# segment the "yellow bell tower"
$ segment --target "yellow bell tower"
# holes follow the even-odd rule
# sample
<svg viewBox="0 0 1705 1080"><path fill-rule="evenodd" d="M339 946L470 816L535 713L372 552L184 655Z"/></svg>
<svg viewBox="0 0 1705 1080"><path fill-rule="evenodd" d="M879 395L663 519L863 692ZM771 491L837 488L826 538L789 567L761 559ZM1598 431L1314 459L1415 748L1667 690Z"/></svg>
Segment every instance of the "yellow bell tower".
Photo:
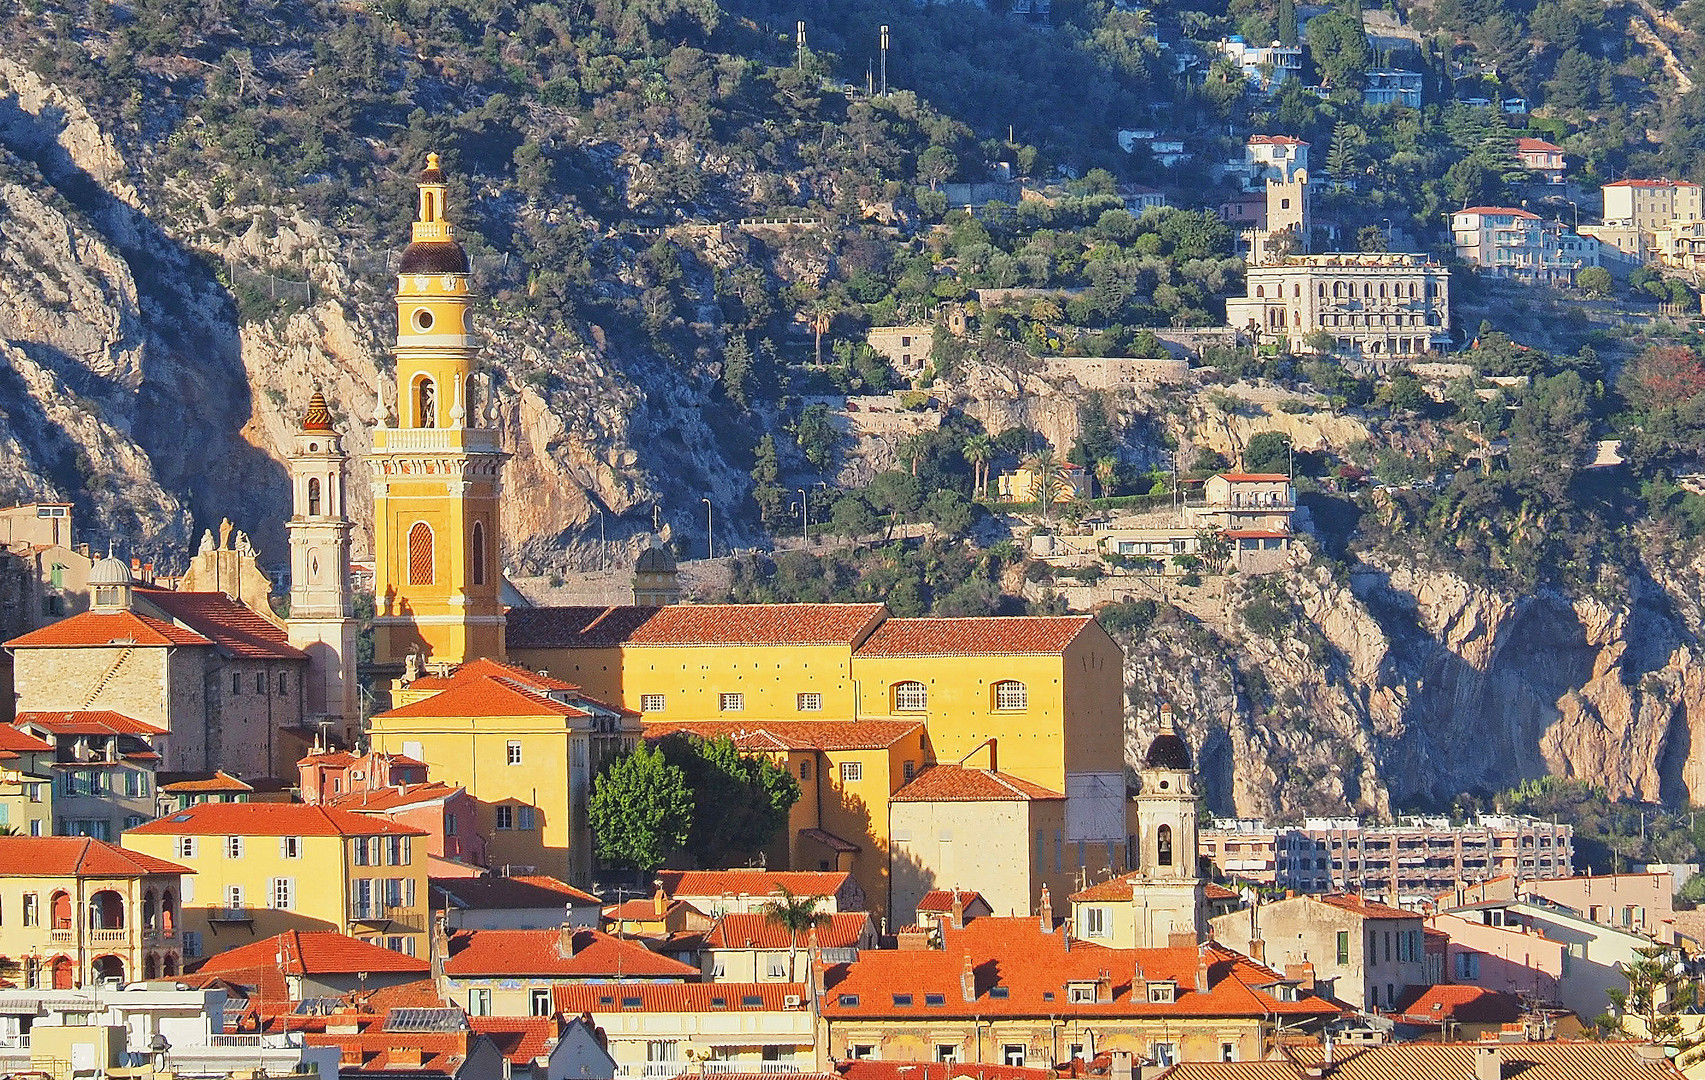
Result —
<svg viewBox="0 0 1705 1080"><path fill-rule="evenodd" d="M411 654L423 660L453 663L505 654L499 554L499 497L502 454L495 432L469 423L469 381L477 357L468 331L469 263L446 217L447 187L436 154L429 154L426 169L419 175L419 213L398 269L396 379L399 394L397 426L391 427L381 394L369 460L374 472L375 520L375 666L394 669L403 666Z"/></svg>

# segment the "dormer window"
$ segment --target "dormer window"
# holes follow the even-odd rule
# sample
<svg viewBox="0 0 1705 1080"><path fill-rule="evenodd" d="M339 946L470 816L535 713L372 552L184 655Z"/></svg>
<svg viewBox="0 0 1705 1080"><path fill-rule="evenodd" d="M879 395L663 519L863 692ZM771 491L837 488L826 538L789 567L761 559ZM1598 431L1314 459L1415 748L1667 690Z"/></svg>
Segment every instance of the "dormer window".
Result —
<svg viewBox="0 0 1705 1080"><path fill-rule="evenodd" d="M1097 1002L1097 990L1095 982L1074 982L1067 985L1068 1002L1075 1004Z"/></svg>
<svg viewBox="0 0 1705 1080"><path fill-rule="evenodd" d="M1172 981L1156 981L1147 983L1147 1000L1151 1003L1172 1003L1176 1001L1177 985Z"/></svg>

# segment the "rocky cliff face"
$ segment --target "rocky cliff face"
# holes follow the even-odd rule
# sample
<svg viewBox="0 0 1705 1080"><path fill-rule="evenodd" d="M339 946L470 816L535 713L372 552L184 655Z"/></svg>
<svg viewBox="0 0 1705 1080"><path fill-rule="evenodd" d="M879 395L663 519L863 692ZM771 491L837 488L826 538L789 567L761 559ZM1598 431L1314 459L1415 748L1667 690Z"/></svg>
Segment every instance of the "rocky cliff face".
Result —
<svg viewBox="0 0 1705 1080"><path fill-rule="evenodd" d="M1304 567L1284 580L1294 622L1267 634L1253 633L1240 614L1260 587L1246 582L1236 589L1223 624L1163 620L1128 648L1133 756L1153 734L1153 702L1176 701L1198 746L1215 812L1255 815L1448 806L1459 791L1490 793L1545 773L1591 780L1614 796L1653 801L1705 799L1705 674L1692 626L1698 623L1697 601L1646 581L1622 604L1545 594L1513 600L1472 586L1447 573L1410 566L1365 565L1346 582L1322 567Z"/></svg>

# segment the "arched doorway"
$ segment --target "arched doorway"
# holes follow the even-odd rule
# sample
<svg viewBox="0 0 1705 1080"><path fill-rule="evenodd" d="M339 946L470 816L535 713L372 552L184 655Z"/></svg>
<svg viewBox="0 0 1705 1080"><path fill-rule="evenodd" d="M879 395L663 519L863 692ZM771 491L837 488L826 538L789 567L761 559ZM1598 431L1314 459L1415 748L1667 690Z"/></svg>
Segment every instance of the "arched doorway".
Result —
<svg viewBox="0 0 1705 1080"><path fill-rule="evenodd" d="M162 973L164 977L173 977L179 974L179 962L176 954L172 953L167 953L164 958L162 968Z"/></svg>
<svg viewBox="0 0 1705 1080"><path fill-rule="evenodd" d="M73 989L75 980L75 971L71 959L63 955L57 955L48 963L52 988L58 990Z"/></svg>
<svg viewBox="0 0 1705 1080"><path fill-rule="evenodd" d="M150 954L145 958L144 967L144 979L148 980L152 980L158 977L159 969L158 959L152 954Z"/></svg>
<svg viewBox="0 0 1705 1080"><path fill-rule="evenodd" d="M111 980L123 981L125 977L124 962L119 956L108 954L95 958L92 963L91 969L95 979L100 981Z"/></svg>

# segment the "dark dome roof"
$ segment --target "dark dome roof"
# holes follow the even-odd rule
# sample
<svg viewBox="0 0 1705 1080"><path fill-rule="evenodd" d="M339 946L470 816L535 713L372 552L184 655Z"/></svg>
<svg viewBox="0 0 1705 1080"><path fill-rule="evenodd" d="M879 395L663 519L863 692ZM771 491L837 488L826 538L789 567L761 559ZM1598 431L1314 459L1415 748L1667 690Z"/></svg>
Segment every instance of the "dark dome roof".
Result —
<svg viewBox="0 0 1705 1080"><path fill-rule="evenodd" d="M459 244L452 241L413 242L404 250L398 270L399 275L420 274L465 274L469 272L469 260Z"/></svg>
<svg viewBox="0 0 1705 1080"><path fill-rule="evenodd" d="M1183 771L1189 771L1192 767L1191 754L1187 744L1176 734L1171 731L1162 731L1151 743L1145 755L1145 766L1152 768L1159 768Z"/></svg>
<svg viewBox="0 0 1705 1080"><path fill-rule="evenodd" d="M675 560L667 550L660 547L650 547L640 552L636 560L636 570L642 572L675 572L677 568Z"/></svg>

